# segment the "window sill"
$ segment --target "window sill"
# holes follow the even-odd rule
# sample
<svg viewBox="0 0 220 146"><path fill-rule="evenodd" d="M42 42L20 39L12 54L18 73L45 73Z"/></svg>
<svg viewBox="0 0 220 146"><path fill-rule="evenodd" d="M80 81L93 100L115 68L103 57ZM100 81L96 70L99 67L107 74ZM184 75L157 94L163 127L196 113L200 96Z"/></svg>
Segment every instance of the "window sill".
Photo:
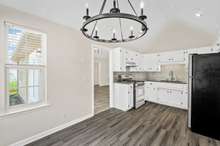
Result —
<svg viewBox="0 0 220 146"><path fill-rule="evenodd" d="M14 111L11 111L0 114L0 118L12 115L15 115L19 113L26 112L37 109L47 107L51 105L47 103L44 104L38 105L33 107L29 107Z"/></svg>

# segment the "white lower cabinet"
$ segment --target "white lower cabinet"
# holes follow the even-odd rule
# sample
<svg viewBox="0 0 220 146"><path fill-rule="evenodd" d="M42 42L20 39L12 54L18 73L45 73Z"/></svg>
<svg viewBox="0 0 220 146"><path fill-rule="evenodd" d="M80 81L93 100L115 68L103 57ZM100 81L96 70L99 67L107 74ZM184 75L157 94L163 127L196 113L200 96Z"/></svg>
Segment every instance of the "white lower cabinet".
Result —
<svg viewBox="0 0 220 146"><path fill-rule="evenodd" d="M148 101L154 102L158 102L157 91L156 83L152 82L145 82L145 100Z"/></svg>
<svg viewBox="0 0 220 146"><path fill-rule="evenodd" d="M187 109L188 98L187 89L187 84L178 84L172 83L154 82L145 82L145 100L148 101L161 104L179 108L183 109Z"/></svg>
<svg viewBox="0 0 220 146"><path fill-rule="evenodd" d="M127 84L119 83L115 83L114 86L114 107L121 110L126 111L127 111L133 108L134 104L133 89L133 84Z"/></svg>

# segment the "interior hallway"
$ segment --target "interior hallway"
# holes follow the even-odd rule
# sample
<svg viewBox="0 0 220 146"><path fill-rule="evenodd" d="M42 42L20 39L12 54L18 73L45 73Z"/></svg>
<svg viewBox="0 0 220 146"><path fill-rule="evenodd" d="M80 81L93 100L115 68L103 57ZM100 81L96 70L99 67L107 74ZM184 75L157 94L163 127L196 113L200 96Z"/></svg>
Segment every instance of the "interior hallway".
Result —
<svg viewBox="0 0 220 146"><path fill-rule="evenodd" d="M94 102L95 106L94 104L95 108L95 114L99 113L108 109L109 109L109 86L95 86L95 93L94 91L95 95L94 98L95 98Z"/></svg>

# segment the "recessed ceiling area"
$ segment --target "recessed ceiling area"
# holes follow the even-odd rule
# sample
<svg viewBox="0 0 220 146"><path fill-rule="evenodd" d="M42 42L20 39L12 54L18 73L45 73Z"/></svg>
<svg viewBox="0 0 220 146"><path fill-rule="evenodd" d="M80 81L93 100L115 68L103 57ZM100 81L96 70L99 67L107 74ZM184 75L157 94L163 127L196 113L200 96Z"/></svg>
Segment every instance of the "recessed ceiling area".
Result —
<svg viewBox="0 0 220 146"><path fill-rule="evenodd" d="M166 50L181 49L187 47L189 48L198 47L209 45L217 39L220 31L220 15L219 10L220 0L214 0L210 1L206 0L202 1L198 0L186 0L182 1L178 0L143 0L145 4L144 10L148 17L147 21L149 29L148 34L139 40L127 43L110 45L111 47L122 46L144 52L161 51ZM39 0L35 1L31 0L0 0L0 4L15 8L30 14L36 15L49 20L75 29L80 30L82 22L83 22L82 17L85 13L85 4L88 3L91 15L98 14L99 10L101 7L102 1L98 0L59 0ZM127 0L120 0L121 11L126 12L132 12L132 11L128 4ZM140 10L140 4L141 0L131 0L134 6L138 10ZM112 0L108 0L105 11L108 11L112 4Z"/></svg>

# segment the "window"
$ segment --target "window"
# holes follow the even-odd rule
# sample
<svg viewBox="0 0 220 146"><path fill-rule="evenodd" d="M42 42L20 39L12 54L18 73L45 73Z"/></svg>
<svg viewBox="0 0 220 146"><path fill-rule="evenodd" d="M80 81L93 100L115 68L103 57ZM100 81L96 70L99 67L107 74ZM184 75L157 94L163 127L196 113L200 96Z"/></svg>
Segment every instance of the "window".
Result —
<svg viewBox="0 0 220 146"><path fill-rule="evenodd" d="M5 67L6 71L6 93L7 109L11 109L20 108L30 107L42 104L46 102L46 89L45 91L46 76L46 34L32 30L19 26L12 24L6 23L7 40L6 61Z"/></svg>

